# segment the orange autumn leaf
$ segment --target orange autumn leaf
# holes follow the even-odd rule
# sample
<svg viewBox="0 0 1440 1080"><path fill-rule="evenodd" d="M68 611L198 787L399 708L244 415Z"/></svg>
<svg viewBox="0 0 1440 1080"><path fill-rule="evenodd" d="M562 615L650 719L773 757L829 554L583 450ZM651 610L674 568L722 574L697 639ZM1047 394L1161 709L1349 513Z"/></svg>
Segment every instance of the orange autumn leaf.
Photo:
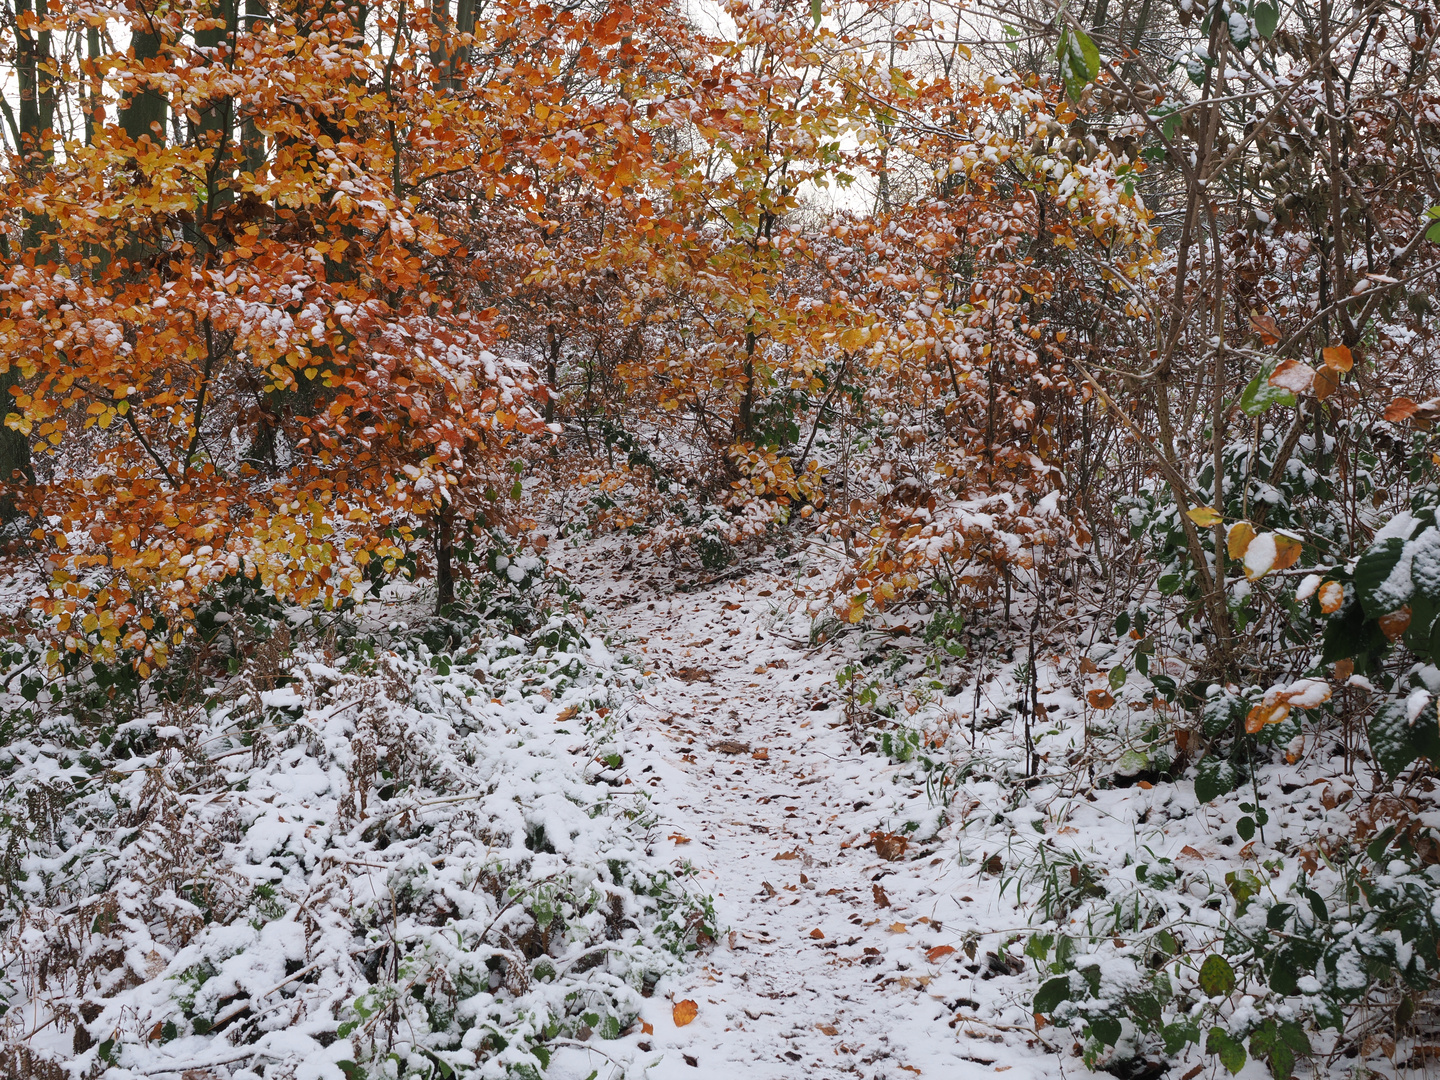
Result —
<svg viewBox="0 0 1440 1080"><path fill-rule="evenodd" d="M1332 614L1342 607L1344 599L1344 587L1339 582L1329 581L1322 584L1318 592L1318 600L1321 611L1326 614Z"/></svg>
<svg viewBox="0 0 1440 1080"><path fill-rule="evenodd" d="M1264 345L1273 345L1281 339L1281 331L1273 317L1267 314L1259 314L1250 316L1250 324L1260 337Z"/></svg>
<svg viewBox="0 0 1440 1080"><path fill-rule="evenodd" d="M1114 706L1115 699L1108 689L1100 688L1087 691L1086 700L1090 706L1099 710L1105 710Z"/></svg>
<svg viewBox="0 0 1440 1080"><path fill-rule="evenodd" d="M1338 372L1349 372L1353 366L1353 358L1349 348L1342 345L1329 347L1322 350L1322 360L1325 367Z"/></svg>
<svg viewBox="0 0 1440 1080"><path fill-rule="evenodd" d="M1339 387L1339 375L1333 368L1323 367L1316 371L1313 384L1313 392L1317 400L1323 401L1330 397Z"/></svg>
<svg viewBox="0 0 1440 1080"><path fill-rule="evenodd" d="M1382 616L1377 622L1382 632L1388 640L1393 642L1403 634L1411 624L1412 618L1411 608L1408 605Z"/></svg>
<svg viewBox="0 0 1440 1080"><path fill-rule="evenodd" d="M675 1026L680 1027L686 1026L695 1020L698 1014L698 1003L692 999L684 999L673 1004L672 1009L672 1016Z"/></svg>
<svg viewBox="0 0 1440 1080"><path fill-rule="evenodd" d="M1287 390L1298 395L1309 392L1313 384L1315 372L1309 365L1294 359L1287 359L1278 365L1267 381L1270 386Z"/></svg>
<svg viewBox="0 0 1440 1080"><path fill-rule="evenodd" d="M1259 732L1267 725L1280 723L1289 717L1290 709L1289 705L1282 703L1270 705L1258 705L1251 708L1247 714L1245 728L1247 733L1254 734Z"/></svg>
<svg viewBox="0 0 1440 1080"><path fill-rule="evenodd" d="M1299 559L1303 551L1303 541L1277 531L1274 535L1276 552L1274 561L1271 570L1282 570L1293 566Z"/></svg>
<svg viewBox="0 0 1440 1080"><path fill-rule="evenodd" d="M946 956L955 953L956 949L952 946L946 945L940 945L927 950L926 955L927 960L931 963L937 963Z"/></svg>
<svg viewBox="0 0 1440 1080"><path fill-rule="evenodd" d="M1381 415L1384 420L1394 423L1402 422L1414 416L1420 407L1415 402L1407 397L1401 396L1395 398L1385 409Z"/></svg>

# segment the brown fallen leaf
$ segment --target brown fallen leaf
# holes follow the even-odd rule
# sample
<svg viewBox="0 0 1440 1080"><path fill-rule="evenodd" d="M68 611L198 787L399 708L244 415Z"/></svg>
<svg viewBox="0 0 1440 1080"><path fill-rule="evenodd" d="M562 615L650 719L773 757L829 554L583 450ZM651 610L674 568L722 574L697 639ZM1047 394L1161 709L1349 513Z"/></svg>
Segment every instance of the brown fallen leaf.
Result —
<svg viewBox="0 0 1440 1080"><path fill-rule="evenodd" d="M816 940L822 940L825 936L824 932L819 928L815 928L810 932L809 937Z"/></svg>
<svg viewBox="0 0 1440 1080"><path fill-rule="evenodd" d="M890 901L883 887L877 883L872 885L872 895L875 903L878 907L885 908L890 907Z"/></svg>
<svg viewBox="0 0 1440 1080"><path fill-rule="evenodd" d="M778 853L772 861L780 861L793 860L798 858L798 852L794 851Z"/></svg>
<svg viewBox="0 0 1440 1080"><path fill-rule="evenodd" d="M761 748L754 751L751 755L753 760L764 761L768 761L769 755L768 748Z"/></svg>
<svg viewBox="0 0 1440 1080"><path fill-rule="evenodd" d="M700 681L712 681L712 673L702 668L694 667L681 667L674 669L673 673L676 678L688 684Z"/></svg>
<svg viewBox="0 0 1440 1080"><path fill-rule="evenodd" d="M654 1032L654 1026L648 1022L642 1022L642 1033L645 1035L652 1035Z"/></svg>
<svg viewBox="0 0 1440 1080"><path fill-rule="evenodd" d="M668 838L678 845L682 845L691 843L691 839L678 833L670 835Z"/></svg>
<svg viewBox="0 0 1440 1080"><path fill-rule="evenodd" d="M1206 856L1192 846L1187 845L1181 848L1180 856L1190 858L1203 860Z"/></svg>
<svg viewBox="0 0 1440 1080"><path fill-rule="evenodd" d="M1394 399L1382 413L1382 418L1388 422L1397 423L1406 420L1415 415L1419 408L1415 402L1407 397L1402 396Z"/></svg>
<svg viewBox="0 0 1440 1080"><path fill-rule="evenodd" d="M871 831L870 836L877 854L887 861L898 861L903 857L909 844L908 838L901 834L877 831Z"/></svg>
<svg viewBox="0 0 1440 1080"><path fill-rule="evenodd" d="M898 921L891 924L888 928L889 931L893 933L907 933L908 931L907 925L903 922Z"/></svg>
<svg viewBox="0 0 1440 1080"><path fill-rule="evenodd" d="M827 1035L832 1036L838 1035L838 1030L835 1026L827 1024L820 1024L816 1026L818 1030Z"/></svg>
<svg viewBox="0 0 1440 1080"><path fill-rule="evenodd" d="M937 963L946 956L947 956L957 951L954 947L946 945L940 945L927 950L926 955L927 960L932 963Z"/></svg>
<svg viewBox="0 0 1440 1080"><path fill-rule="evenodd" d="M672 1009L672 1017L676 1027L684 1027L694 1021L698 1014L698 1003L692 999L684 999L673 1004Z"/></svg>
<svg viewBox="0 0 1440 1080"><path fill-rule="evenodd" d="M556 722L564 722L568 721L578 714L578 707L571 705L561 710L556 717Z"/></svg>
<svg viewBox="0 0 1440 1080"><path fill-rule="evenodd" d="M1116 700L1107 688L1089 690L1086 695L1086 700L1090 706L1099 710L1105 710L1114 706Z"/></svg>
<svg viewBox="0 0 1440 1080"><path fill-rule="evenodd" d="M723 739L710 745L710 750L730 755L736 755L748 752L751 744L739 740Z"/></svg>

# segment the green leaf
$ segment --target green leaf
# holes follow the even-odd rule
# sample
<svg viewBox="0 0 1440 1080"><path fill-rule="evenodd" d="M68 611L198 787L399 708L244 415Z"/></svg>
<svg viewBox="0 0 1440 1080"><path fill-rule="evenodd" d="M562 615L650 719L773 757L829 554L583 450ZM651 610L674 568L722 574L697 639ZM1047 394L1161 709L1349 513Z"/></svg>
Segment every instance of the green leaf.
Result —
<svg viewBox="0 0 1440 1080"><path fill-rule="evenodd" d="M1122 1026L1118 1017L1107 1016L1103 1017L1092 1018L1089 1022L1091 1034L1103 1044L1109 1046L1115 1046L1119 1041L1122 1030Z"/></svg>
<svg viewBox="0 0 1440 1080"><path fill-rule="evenodd" d="M1173 140L1184 124L1184 115L1179 109L1166 105L1152 110L1149 114L1156 122L1166 139Z"/></svg>
<svg viewBox="0 0 1440 1080"><path fill-rule="evenodd" d="M1234 790L1238 786L1240 778L1232 763L1223 759L1208 756L1198 764L1195 782L1195 794L1200 803L1207 803Z"/></svg>
<svg viewBox="0 0 1440 1080"><path fill-rule="evenodd" d="M1256 825L1254 820L1250 816L1246 816L1239 819L1236 825L1236 830L1242 840L1248 842L1254 837L1256 830Z"/></svg>
<svg viewBox="0 0 1440 1080"><path fill-rule="evenodd" d="M1262 38L1269 38L1273 36L1278 26L1279 15L1278 10L1272 3L1259 3L1254 6L1253 15L1257 29Z"/></svg>
<svg viewBox="0 0 1440 1080"><path fill-rule="evenodd" d="M1427 240L1436 243L1440 243L1440 206L1433 207L1426 211L1426 218L1437 219L1435 224L1431 225L1427 230L1425 234Z"/></svg>
<svg viewBox="0 0 1440 1080"><path fill-rule="evenodd" d="M1117 665L1108 673L1108 683L1112 692L1120 690L1125 684L1127 677L1127 673L1123 665Z"/></svg>
<svg viewBox="0 0 1440 1080"><path fill-rule="evenodd" d="M1382 596L1382 588L1401 559L1406 541L1399 536L1391 536L1367 549L1357 562L1353 577L1357 597L1367 617L1371 619L1377 619L1400 606L1408 597L1398 597L1386 590Z"/></svg>
<svg viewBox="0 0 1440 1080"><path fill-rule="evenodd" d="M1245 1064L1247 1057L1245 1049L1239 1041L1233 1038L1223 1028L1213 1027L1209 1033L1205 1047L1206 1052L1219 1056L1222 1065L1232 1074L1238 1074Z"/></svg>
<svg viewBox="0 0 1440 1080"><path fill-rule="evenodd" d="M1115 632L1117 636L1122 636L1127 633L1131 625L1131 618L1129 612L1121 612L1117 617L1115 621Z"/></svg>
<svg viewBox="0 0 1440 1080"><path fill-rule="evenodd" d="M1409 718L1405 700L1388 701L1378 709L1368 726L1370 748L1375 761L1388 780L1393 780L1403 771L1421 757L1440 762L1440 728L1433 703L1425 707L1412 723Z"/></svg>
<svg viewBox="0 0 1440 1080"><path fill-rule="evenodd" d="M1170 1055L1176 1055L1188 1045L1199 1042L1199 1031L1198 1026L1191 1022L1181 1020L1165 1025L1162 1034L1166 1053Z"/></svg>
<svg viewBox="0 0 1440 1080"><path fill-rule="evenodd" d="M1068 94L1073 100L1077 100L1086 85L1094 81L1099 72L1100 60L1098 49L1091 38L1083 32L1067 26L1062 30L1057 49L1057 58L1059 62L1059 72Z"/></svg>
<svg viewBox="0 0 1440 1080"><path fill-rule="evenodd" d="M821 0L811 0L810 11L815 25L818 26L821 20Z"/></svg>
<svg viewBox="0 0 1440 1080"><path fill-rule="evenodd" d="M1207 957L1201 966L1199 974L1199 985L1208 997L1228 997L1236 988L1236 977L1233 967L1225 957L1216 952Z"/></svg>
<svg viewBox="0 0 1440 1080"><path fill-rule="evenodd" d="M1247 385L1241 395L1240 404L1241 409L1247 416L1258 417L1275 405L1291 407L1296 405L1295 395L1290 391L1280 387L1271 386L1268 381L1274 369L1274 364L1266 364Z"/></svg>
<svg viewBox="0 0 1440 1080"><path fill-rule="evenodd" d="M1071 993L1069 975L1063 975L1046 981L1037 992L1033 1001L1032 1012L1049 1017L1062 1002L1070 999Z"/></svg>

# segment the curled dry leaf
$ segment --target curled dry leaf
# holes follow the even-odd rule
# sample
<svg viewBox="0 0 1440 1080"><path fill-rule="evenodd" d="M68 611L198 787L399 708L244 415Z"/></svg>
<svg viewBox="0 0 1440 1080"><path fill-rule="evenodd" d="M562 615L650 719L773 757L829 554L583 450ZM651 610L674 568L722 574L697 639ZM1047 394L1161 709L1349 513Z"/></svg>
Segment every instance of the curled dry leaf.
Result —
<svg viewBox="0 0 1440 1080"><path fill-rule="evenodd" d="M1270 386L1290 391L1296 395L1309 392L1314 382L1315 370L1305 363L1292 359L1288 359L1279 364L1268 380Z"/></svg>
<svg viewBox="0 0 1440 1080"><path fill-rule="evenodd" d="M672 1009L672 1017L676 1027L684 1027L691 1023L698 1016L698 1003L692 999L684 999L673 1004Z"/></svg>
<svg viewBox="0 0 1440 1080"><path fill-rule="evenodd" d="M1273 317L1267 314L1251 315L1250 325L1256 331L1264 345L1273 345L1281 339L1281 331Z"/></svg>
<svg viewBox="0 0 1440 1080"><path fill-rule="evenodd" d="M1332 614L1340 609L1344 600L1344 587L1339 582L1329 581L1320 586L1318 598L1321 611L1326 614Z"/></svg>
<svg viewBox="0 0 1440 1080"><path fill-rule="evenodd" d="M883 859L890 861L898 861L903 857L909 844L909 839L902 834L874 831L870 834L876 853Z"/></svg>

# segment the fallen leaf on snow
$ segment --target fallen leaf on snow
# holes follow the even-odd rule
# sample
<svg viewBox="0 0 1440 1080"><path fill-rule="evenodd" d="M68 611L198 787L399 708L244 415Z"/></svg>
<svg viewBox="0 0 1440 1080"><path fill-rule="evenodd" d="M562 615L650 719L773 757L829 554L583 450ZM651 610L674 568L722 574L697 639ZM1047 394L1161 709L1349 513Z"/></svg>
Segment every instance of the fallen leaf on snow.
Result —
<svg viewBox="0 0 1440 1080"><path fill-rule="evenodd" d="M754 751L751 755L753 759L761 761L767 761L769 756L768 752L768 748L761 748Z"/></svg>
<svg viewBox="0 0 1440 1080"><path fill-rule="evenodd" d="M648 1022L642 1022L642 1033L646 1035L652 1035L654 1032L654 1026Z"/></svg>
<svg viewBox="0 0 1440 1080"><path fill-rule="evenodd" d="M893 933L904 933L908 932L907 925L903 922L897 921L888 927L889 931Z"/></svg>
<svg viewBox="0 0 1440 1080"><path fill-rule="evenodd" d="M903 857L910 841L902 834L872 831L870 836L877 854L883 859L890 861L897 861Z"/></svg>
<svg viewBox="0 0 1440 1080"><path fill-rule="evenodd" d="M798 858L798 852L794 851L778 853L772 861L778 861L793 860Z"/></svg>
<svg viewBox="0 0 1440 1080"><path fill-rule="evenodd" d="M838 1029L832 1025L824 1024L816 1025L818 1030L827 1035L834 1036L838 1035Z"/></svg>
<svg viewBox="0 0 1440 1080"><path fill-rule="evenodd" d="M692 999L684 999L673 1004L672 1011L672 1017L676 1027L683 1027L691 1023L698 1016L698 1003Z"/></svg>
<svg viewBox="0 0 1440 1080"><path fill-rule="evenodd" d="M670 835L668 838L678 845L687 844L691 842L690 838L686 837L678 833Z"/></svg>
<svg viewBox="0 0 1440 1080"><path fill-rule="evenodd" d="M566 722L578 714L578 708L573 705L561 710L556 717L556 722Z"/></svg>
<svg viewBox="0 0 1440 1080"><path fill-rule="evenodd" d="M937 963L946 956L952 954L957 950L954 947L946 945L942 945L927 950L926 955L927 960L932 963Z"/></svg>
<svg viewBox="0 0 1440 1080"><path fill-rule="evenodd" d="M810 932L809 937L816 940L824 939L825 935L821 929L815 928Z"/></svg>

